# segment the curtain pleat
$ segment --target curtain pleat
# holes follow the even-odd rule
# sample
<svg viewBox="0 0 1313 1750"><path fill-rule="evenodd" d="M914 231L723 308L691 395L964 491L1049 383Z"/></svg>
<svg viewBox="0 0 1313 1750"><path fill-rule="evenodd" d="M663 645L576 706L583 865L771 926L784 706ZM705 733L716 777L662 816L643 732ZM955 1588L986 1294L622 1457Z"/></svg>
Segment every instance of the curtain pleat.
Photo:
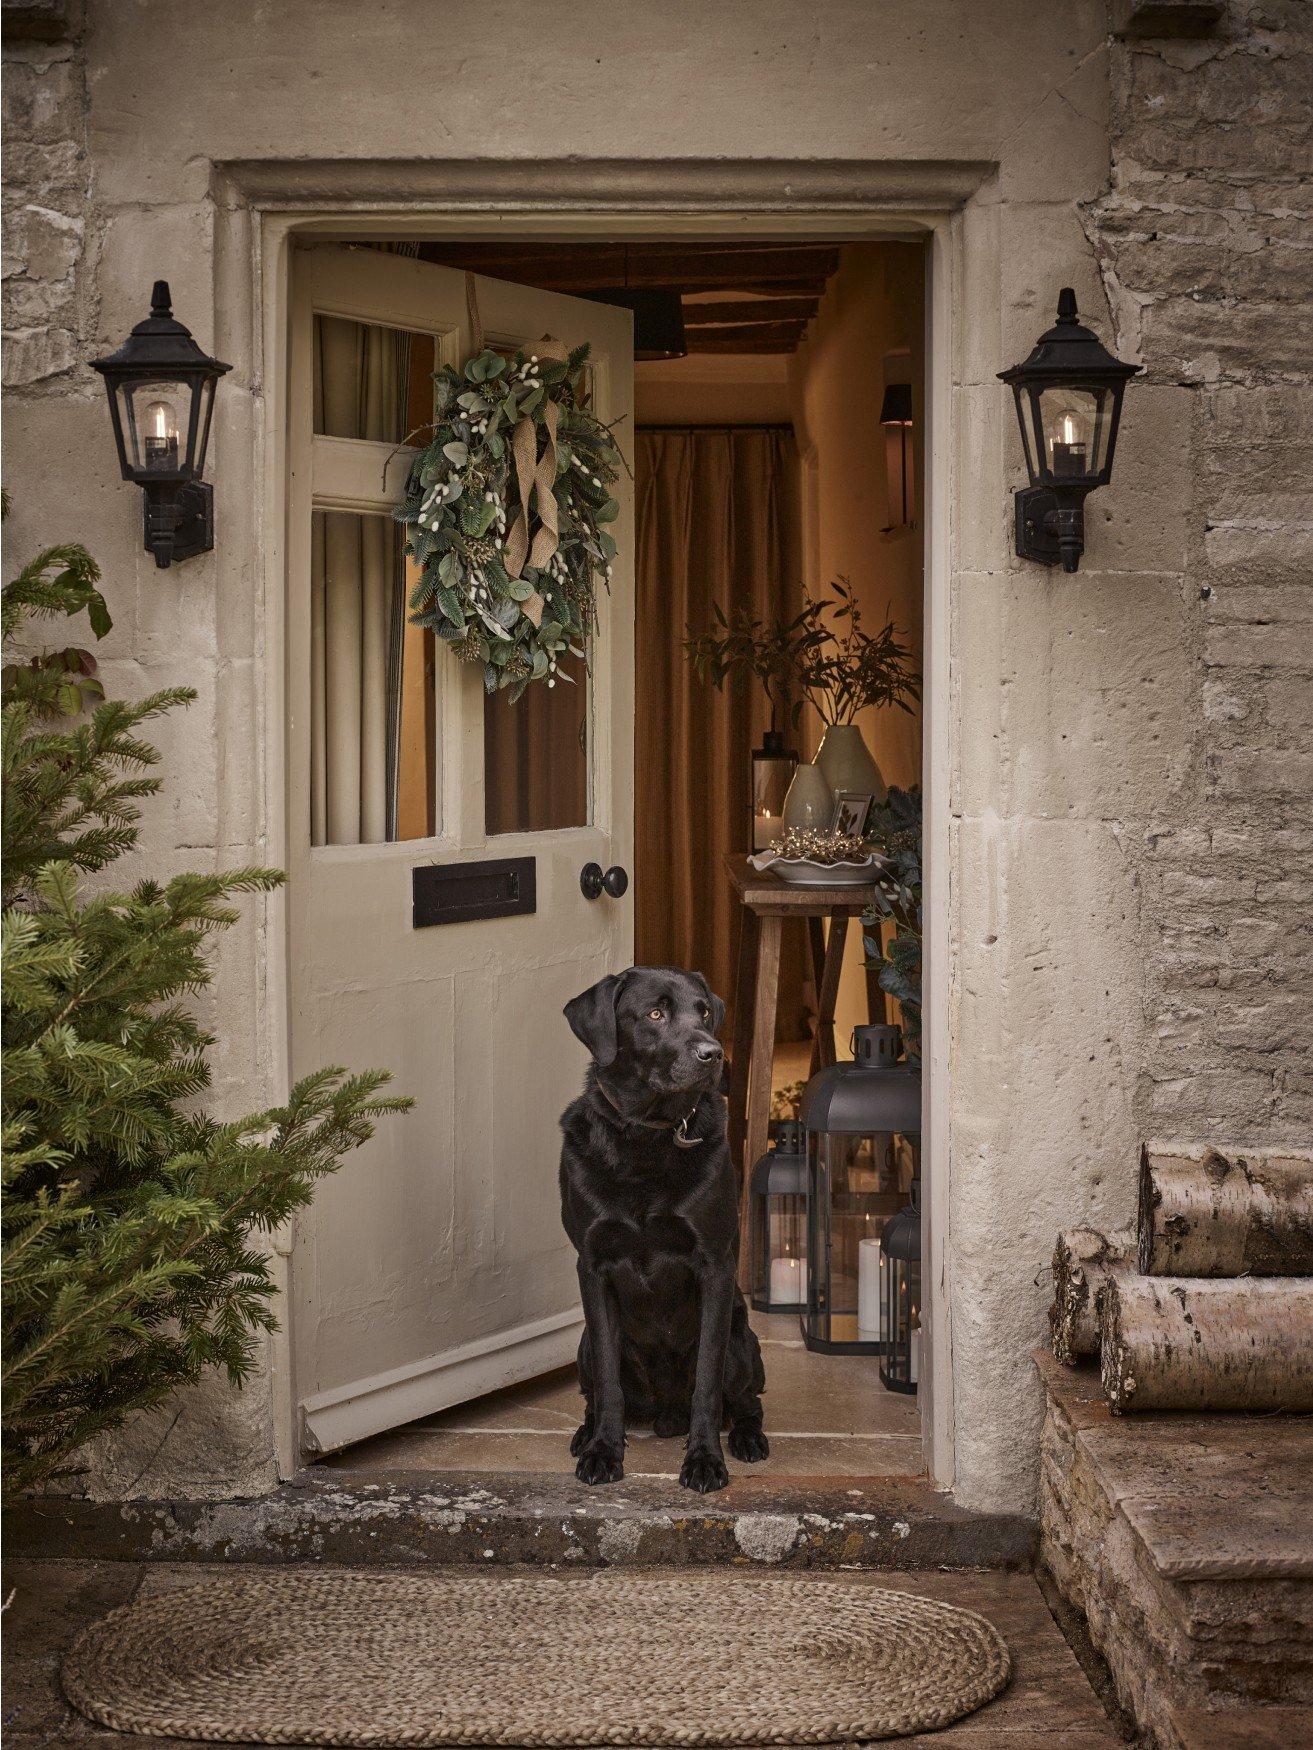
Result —
<svg viewBox="0 0 1313 1750"><path fill-rule="evenodd" d="M383 842L395 833L401 637L404 629L404 590L397 525L389 516L316 511L312 539L312 843L346 844ZM404 332L318 315L315 320L314 430L322 435L395 443L405 436L410 339Z"/></svg>
<svg viewBox="0 0 1313 1750"><path fill-rule="evenodd" d="M714 603L729 617L743 607L763 619L796 612L802 601L798 457L788 429L690 429L637 432L636 840L635 849L636 958L643 964L677 964L701 971L731 1004L740 912L724 872L724 857L749 845L750 752L770 723L760 685L717 691L697 679L681 647L684 636L712 629ZM803 933L791 927L784 935L778 1037L805 1037Z"/></svg>

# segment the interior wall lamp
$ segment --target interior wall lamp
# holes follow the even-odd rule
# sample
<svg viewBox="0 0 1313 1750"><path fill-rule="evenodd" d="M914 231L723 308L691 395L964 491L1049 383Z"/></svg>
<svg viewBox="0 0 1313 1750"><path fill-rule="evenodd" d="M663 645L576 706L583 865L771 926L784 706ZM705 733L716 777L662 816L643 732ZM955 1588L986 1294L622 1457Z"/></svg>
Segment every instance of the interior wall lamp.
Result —
<svg viewBox="0 0 1313 1750"><path fill-rule="evenodd" d="M1090 491L1109 483L1125 385L1143 367L1121 363L1078 318L1075 292L1064 287L1059 296L1056 325L1043 335L1026 361L998 374L1013 390L1031 487L1015 493L1016 550L1018 555L1048 565L1060 562L1065 572L1077 572L1084 543L1083 504Z"/></svg>
<svg viewBox="0 0 1313 1750"><path fill-rule="evenodd" d="M214 544L213 489L202 477L211 423L215 384L232 367L202 352L187 328L173 318L168 282L155 281L150 312L117 351L92 363L105 380L122 476L142 487L144 498L144 544L160 568L212 549Z"/></svg>

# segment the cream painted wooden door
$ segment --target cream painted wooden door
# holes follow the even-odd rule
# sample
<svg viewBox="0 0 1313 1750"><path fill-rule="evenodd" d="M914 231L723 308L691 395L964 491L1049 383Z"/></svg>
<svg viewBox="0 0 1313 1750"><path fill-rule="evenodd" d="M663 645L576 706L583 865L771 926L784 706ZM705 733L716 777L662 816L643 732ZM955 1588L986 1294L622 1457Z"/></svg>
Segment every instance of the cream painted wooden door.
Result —
<svg viewBox="0 0 1313 1750"><path fill-rule="evenodd" d="M395 443L430 415L433 365L463 362L472 349L464 274L364 247L313 246L297 250L293 265L287 666L291 1043L296 1076L321 1065L386 1066L417 1103L320 1185L312 1208L298 1218L291 1255L290 1344L302 1450L309 1457L554 1367L572 1358L582 1323L572 1251L560 1227L557 1182L559 1112L581 1087L584 1059L560 1013L570 996L633 959L632 897L587 899L579 886L584 864L632 868L633 510L629 478L619 481L618 555L585 687L532 688L516 706L485 698L480 671L402 624L394 609L400 526L388 520L414 452ZM511 347L549 335L570 345L591 342L593 404L632 458L632 319L614 308L479 278L476 295L487 344ZM414 927L413 871L508 858L532 858L537 909L525 915Z"/></svg>

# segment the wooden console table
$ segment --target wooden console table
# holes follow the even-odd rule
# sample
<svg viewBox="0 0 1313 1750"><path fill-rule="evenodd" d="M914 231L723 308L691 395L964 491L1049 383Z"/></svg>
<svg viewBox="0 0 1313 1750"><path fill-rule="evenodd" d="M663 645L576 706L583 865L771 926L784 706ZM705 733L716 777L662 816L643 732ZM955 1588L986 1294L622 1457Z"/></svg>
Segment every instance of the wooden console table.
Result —
<svg viewBox="0 0 1313 1750"><path fill-rule="evenodd" d="M835 1062L834 1016L849 920L871 908L877 886L796 886L754 869L745 854L727 856L725 869L741 905L728 1118L731 1151L740 1179L740 1282L750 1270L750 1170L767 1148L770 1112L782 929L787 918L806 920L817 995L817 1016L811 1063L812 1073ZM881 1022L885 1017L885 1000L874 973L867 973L868 1018ZM831 921L827 943L824 919Z"/></svg>

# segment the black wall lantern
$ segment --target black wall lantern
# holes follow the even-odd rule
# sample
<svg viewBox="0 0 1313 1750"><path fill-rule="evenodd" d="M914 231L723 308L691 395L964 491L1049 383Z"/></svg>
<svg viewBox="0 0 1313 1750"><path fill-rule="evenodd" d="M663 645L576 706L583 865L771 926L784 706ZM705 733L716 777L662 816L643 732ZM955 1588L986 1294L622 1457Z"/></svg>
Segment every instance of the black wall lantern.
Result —
<svg viewBox="0 0 1313 1750"><path fill-rule="evenodd" d="M213 548L213 488L201 479L211 424L215 384L232 367L203 353L186 328L172 317L169 285L163 280L154 283L150 316L136 325L126 343L112 354L92 363L105 379L123 478L143 487L145 546L161 568Z"/></svg>
<svg viewBox="0 0 1313 1750"><path fill-rule="evenodd" d="M1121 363L1078 321L1075 292L1064 287L1059 296L1057 324L1043 335L1026 361L998 374L1013 389L1031 486L1015 495L1016 550L1019 556L1075 573L1084 546L1083 503L1090 491L1109 482L1125 385L1142 367Z"/></svg>

